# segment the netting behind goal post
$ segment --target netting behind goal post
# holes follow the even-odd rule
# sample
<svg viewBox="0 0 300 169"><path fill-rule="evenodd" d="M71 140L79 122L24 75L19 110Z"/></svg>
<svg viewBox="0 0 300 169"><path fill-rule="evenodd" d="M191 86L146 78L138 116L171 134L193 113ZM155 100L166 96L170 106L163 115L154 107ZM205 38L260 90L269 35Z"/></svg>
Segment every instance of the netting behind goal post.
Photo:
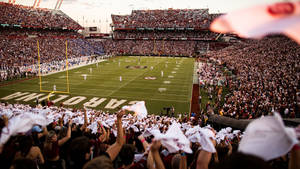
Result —
<svg viewBox="0 0 300 169"><path fill-rule="evenodd" d="M39 41L37 40L38 57L38 64L39 70L38 74L39 78L40 92L45 92L50 94L48 96L54 93L69 94L70 92L69 80L68 63L68 52L67 54L68 44L66 39L65 45L66 53L65 51L66 59L66 71L65 69L66 75L66 91L51 90L47 90L43 89L42 84L43 80L42 76L43 76L41 72L41 59L40 54ZM48 97L48 101L49 99L49 97Z"/></svg>

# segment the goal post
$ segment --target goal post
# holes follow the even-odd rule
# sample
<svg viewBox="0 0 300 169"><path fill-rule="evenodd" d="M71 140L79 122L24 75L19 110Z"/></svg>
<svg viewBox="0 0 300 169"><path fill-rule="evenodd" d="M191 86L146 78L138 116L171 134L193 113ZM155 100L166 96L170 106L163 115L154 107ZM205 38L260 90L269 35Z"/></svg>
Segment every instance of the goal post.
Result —
<svg viewBox="0 0 300 169"><path fill-rule="evenodd" d="M39 84L40 92L44 92L49 93L49 95L53 93L69 94L70 92L69 80L68 63L69 63L68 60L68 53L67 51L68 47L68 43L66 39L65 44L65 48L66 52L65 50L66 60L66 91L46 90L45 91L42 87L42 79L41 66L41 62L40 64L41 60L40 53L39 41L37 40L38 57L38 67L39 71L38 72L39 80Z"/></svg>

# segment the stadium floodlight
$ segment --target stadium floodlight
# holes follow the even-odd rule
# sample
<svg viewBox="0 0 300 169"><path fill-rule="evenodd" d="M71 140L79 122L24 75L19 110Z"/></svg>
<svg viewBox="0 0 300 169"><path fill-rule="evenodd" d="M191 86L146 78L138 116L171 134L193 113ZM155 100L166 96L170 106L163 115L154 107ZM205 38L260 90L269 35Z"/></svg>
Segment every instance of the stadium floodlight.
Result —
<svg viewBox="0 0 300 169"><path fill-rule="evenodd" d="M39 71L38 73L40 85L40 92L44 92L49 93L48 97L49 96L53 93L69 94L70 93L69 80L68 63L68 56L67 52L68 46L67 39L65 43L66 49L65 47L66 51L66 79L67 83L66 85L67 91L57 91L56 89L50 90L43 90L42 87L42 78L41 69L40 58L40 54L39 41L37 40L38 57L38 61Z"/></svg>

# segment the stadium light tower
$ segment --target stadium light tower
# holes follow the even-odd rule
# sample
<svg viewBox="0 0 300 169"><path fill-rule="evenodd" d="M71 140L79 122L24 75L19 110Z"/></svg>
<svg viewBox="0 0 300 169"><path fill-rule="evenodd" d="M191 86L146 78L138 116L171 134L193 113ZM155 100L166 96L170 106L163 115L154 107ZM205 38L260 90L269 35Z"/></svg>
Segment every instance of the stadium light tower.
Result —
<svg viewBox="0 0 300 169"><path fill-rule="evenodd" d="M109 28L107 16L106 17L106 32L105 30L106 34Z"/></svg>
<svg viewBox="0 0 300 169"><path fill-rule="evenodd" d="M57 0L56 4L54 9L58 10L58 8L59 10L62 4L63 0Z"/></svg>
<svg viewBox="0 0 300 169"><path fill-rule="evenodd" d="M37 0L34 0L34 3L32 7L34 8L36 4Z"/></svg>
<svg viewBox="0 0 300 169"><path fill-rule="evenodd" d="M36 7L39 7L40 6L40 2L43 0L39 0Z"/></svg>
<svg viewBox="0 0 300 169"><path fill-rule="evenodd" d="M135 8L134 4L130 4L129 7L131 10L132 12Z"/></svg>
<svg viewBox="0 0 300 169"><path fill-rule="evenodd" d="M33 8L38 7L39 7L41 0L37 0L39 1L35 0L33 6L32 5Z"/></svg>

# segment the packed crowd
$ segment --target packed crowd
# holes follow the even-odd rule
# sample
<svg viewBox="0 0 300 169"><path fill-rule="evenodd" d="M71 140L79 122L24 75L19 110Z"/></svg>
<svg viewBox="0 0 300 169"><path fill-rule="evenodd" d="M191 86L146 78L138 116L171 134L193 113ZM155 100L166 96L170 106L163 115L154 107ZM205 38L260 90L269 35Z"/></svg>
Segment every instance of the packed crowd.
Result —
<svg viewBox="0 0 300 169"><path fill-rule="evenodd" d="M84 37L75 31L65 30L60 30L50 31L47 29L39 29L23 28L13 27L15 28L0 27L0 33L1 31L0 37L4 39L5 38L12 38L10 39L17 38L23 38L34 37L47 38L45 37L57 38L70 37L77 38Z"/></svg>
<svg viewBox="0 0 300 169"><path fill-rule="evenodd" d="M37 75L39 72L39 68L40 70L41 75L45 75L51 73L62 71L66 70L67 68L66 64L66 60L55 60L57 61L53 61L40 64L40 68L38 64L36 64L28 66L21 66L20 68L20 72L27 72L27 74L29 69L31 74ZM68 59L68 69L76 68L77 67L95 63L101 61L101 58L88 56L81 56L83 57L79 57Z"/></svg>
<svg viewBox="0 0 300 169"><path fill-rule="evenodd" d="M163 116L148 115L147 118L140 119L130 114L125 115L125 111L121 110L115 114L108 114L102 111L98 111L89 109L72 109L52 106L43 108L40 104L35 107L31 107L27 105L13 104L15 105L0 103L0 117L1 131L0 144L1 168L5 169L11 166L18 169L24 164L28 169L39 168L61 168L84 169L129 168L133 169L144 168L172 169L181 168L224 168L229 167L242 168L248 165L254 168L259 168L263 169L272 167L284 169L288 167L289 160L296 163L289 166L290 169L296 169L297 165L297 154L286 155L292 148L284 148L285 153L273 151L271 157L265 153L265 155L257 154L255 156L247 154L245 151L248 146L240 146L248 138L247 133L256 132L248 130L244 133L238 130L233 130L229 127L219 130L218 132L208 125L204 126L199 125L195 119L167 117ZM289 145L294 146L298 141L295 135ZM271 117L273 123L281 122L275 115L275 118ZM293 153L300 151L297 145L292 150ZM299 135L298 128L294 131ZM280 141L278 146L284 146ZM250 142L247 144L254 144Z"/></svg>
<svg viewBox="0 0 300 169"><path fill-rule="evenodd" d="M170 40L168 39L179 40L215 40L218 34L208 31L114 31L113 36L114 39L149 39L151 40L156 39L161 40L165 39Z"/></svg>
<svg viewBox="0 0 300 169"><path fill-rule="evenodd" d="M115 29L122 28L189 28L208 29L209 26L212 20L220 14L209 14L208 9L169 9L167 10L133 10L131 15L112 15L112 19L113 25Z"/></svg>
<svg viewBox="0 0 300 169"><path fill-rule="evenodd" d="M0 16L1 14L0 23L2 24L19 25L23 27L40 28L50 28L65 29L76 30L83 29L80 25L61 11L60 10L56 10L39 8L34 8L20 5L16 5L3 2L0 2Z"/></svg>
<svg viewBox="0 0 300 169"><path fill-rule="evenodd" d="M201 87L203 87L207 85L214 86L223 86L226 81L226 77L223 72L222 68L224 67L216 62L218 61L210 60L210 61L204 62L199 62L198 64L197 75L198 73L199 83Z"/></svg>
<svg viewBox="0 0 300 169"><path fill-rule="evenodd" d="M197 47L204 46L202 45L207 46L207 45L203 43L199 43L195 41L178 41L158 40L104 40L103 45L104 49L107 54L118 55L154 55L169 56L169 55L176 56L192 56L195 52L195 48Z"/></svg>
<svg viewBox="0 0 300 169"><path fill-rule="evenodd" d="M239 119L248 119L257 118L263 115L267 115L271 112L279 112L284 118L291 118L300 117L300 88L299 84L300 76L300 67L299 46L287 38L281 37L270 37L259 42L257 41L251 41L237 44L219 51L208 53L208 57L213 58L218 61L208 67L204 67L205 70L200 71L200 79L205 79L209 75L208 81L218 81L220 77L224 79L221 73L226 71L221 68L227 67L232 74L228 74L224 83L230 92L225 97L224 105L217 105L217 112L223 115ZM217 87L214 93L218 93ZM214 84L213 82L208 84L210 85Z"/></svg>
<svg viewBox="0 0 300 169"><path fill-rule="evenodd" d="M86 40L81 37L78 33L66 31L47 31L17 29L0 29L0 36L1 37L0 44L0 81L19 77L23 77L29 74L34 74L30 66L38 65L38 55L37 40L39 44L40 64L48 64L57 63L62 61L66 59L66 40L67 42L68 54L68 58L72 59L84 56L96 55L100 55L104 54L103 48L98 42L91 40Z"/></svg>
<svg viewBox="0 0 300 169"><path fill-rule="evenodd" d="M211 20L220 14L209 14L207 9L189 9L177 10L169 9L167 10L133 10L131 15L119 16L121 15L112 15L113 25L115 29L113 33L114 41L109 41L104 44L106 53L114 54L137 55L160 55L191 56L200 51L207 50L207 46L200 42L200 40L207 40L212 41L217 38L218 34L208 31L207 30ZM146 28L142 30L138 29L134 30L126 30L126 28L132 29L133 28ZM123 28L120 30L116 29L118 28ZM171 28L175 30L167 30ZM193 30L185 30L190 28Z"/></svg>

